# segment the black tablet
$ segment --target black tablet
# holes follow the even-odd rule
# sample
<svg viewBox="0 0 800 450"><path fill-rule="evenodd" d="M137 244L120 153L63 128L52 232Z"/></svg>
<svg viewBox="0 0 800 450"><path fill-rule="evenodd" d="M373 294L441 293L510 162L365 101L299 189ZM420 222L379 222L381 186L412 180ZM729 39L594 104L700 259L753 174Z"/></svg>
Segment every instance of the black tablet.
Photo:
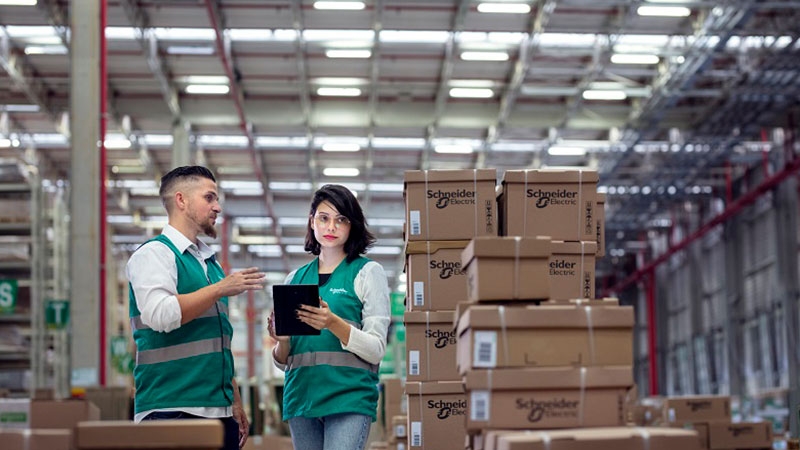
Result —
<svg viewBox="0 0 800 450"><path fill-rule="evenodd" d="M316 307L320 307L318 286L313 284L297 284L293 285L273 285L273 295L275 318L276 335L281 336L314 335L319 335L320 331L301 321L297 316L297 311L302 304L310 305Z"/></svg>

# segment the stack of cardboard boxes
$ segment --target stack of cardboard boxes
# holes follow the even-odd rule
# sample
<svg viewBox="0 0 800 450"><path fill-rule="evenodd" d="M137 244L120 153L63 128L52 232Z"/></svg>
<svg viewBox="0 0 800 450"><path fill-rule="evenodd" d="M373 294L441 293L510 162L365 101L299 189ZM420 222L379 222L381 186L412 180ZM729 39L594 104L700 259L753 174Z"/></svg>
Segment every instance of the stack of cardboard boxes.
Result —
<svg viewBox="0 0 800 450"><path fill-rule="evenodd" d="M668 397L663 400L663 414L660 420L664 426L697 430L701 448L711 450L771 449L773 444L772 426L770 422L749 422L731 423L731 415L730 396L684 396L680 397Z"/></svg>
<svg viewBox="0 0 800 450"><path fill-rule="evenodd" d="M407 396L407 446L412 449L454 450L464 448L466 401L462 382L456 366L456 339L453 324L456 305L467 300L467 284L461 261L461 253L470 240L478 236L496 236L498 223L495 198L496 170L491 169L473 170L431 170L406 172L404 193L406 222L405 237L407 288L405 321L406 331L407 366L405 392Z"/></svg>
<svg viewBox="0 0 800 450"><path fill-rule="evenodd" d="M634 317L632 308L619 306L615 300L595 300L595 256L603 252L602 241L598 242L598 203L605 201L596 194L597 172L576 170L516 170L505 172L498 197L501 237L474 237L462 252L462 269L467 273L467 303L459 305L455 322L457 339L457 366L466 390L468 449L554 448L644 448L676 439L697 444L693 432L672 429L656 439L624 428L606 428L601 431L596 427L621 427L626 424L625 405L633 383L632 354ZM548 430L579 429L554 433ZM537 429L538 433L518 433Z"/></svg>

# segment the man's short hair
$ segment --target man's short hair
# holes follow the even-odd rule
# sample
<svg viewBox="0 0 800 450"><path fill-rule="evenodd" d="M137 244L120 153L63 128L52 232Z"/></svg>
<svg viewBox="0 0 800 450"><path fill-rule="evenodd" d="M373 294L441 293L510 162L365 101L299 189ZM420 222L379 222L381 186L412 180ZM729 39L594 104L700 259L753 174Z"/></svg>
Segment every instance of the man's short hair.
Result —
<svg viewBox="0 0 800 450"><path fill-rule="evenodd" d="M208 168L196 165L194 166L182 166L174 169L162 176L160 186L159 193L162 203L168 211L170 210L169 201L172 196L174 187L179 183L183 181L196 181L202 178L206 178L216 182L214 175Z"/></svg>

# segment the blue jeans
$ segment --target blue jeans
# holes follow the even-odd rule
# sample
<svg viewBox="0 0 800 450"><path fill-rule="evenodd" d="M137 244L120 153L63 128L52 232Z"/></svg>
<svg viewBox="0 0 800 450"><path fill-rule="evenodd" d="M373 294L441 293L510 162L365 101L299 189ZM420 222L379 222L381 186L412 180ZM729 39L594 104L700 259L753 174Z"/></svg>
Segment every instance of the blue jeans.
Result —
<svg viewBox="0 0 800 450"><path fill-rule="evenodd" d="M218 419L222 422L224 429L224 446L219 450L239 450L238 423L233 417L226 417ZM142 421L159 420L197 419L205 419L202 417L179 411L157 411L149 414Z"/></svg>
<svg viewBox="0 0 800 450"><path fill-rule="evenodd" d="M297 417L289 419L289 423L294 449L299 450L363 450L367 440L371 423L371 417L365 415L348 413L330 415L318 418L311 418Z"/></svg>

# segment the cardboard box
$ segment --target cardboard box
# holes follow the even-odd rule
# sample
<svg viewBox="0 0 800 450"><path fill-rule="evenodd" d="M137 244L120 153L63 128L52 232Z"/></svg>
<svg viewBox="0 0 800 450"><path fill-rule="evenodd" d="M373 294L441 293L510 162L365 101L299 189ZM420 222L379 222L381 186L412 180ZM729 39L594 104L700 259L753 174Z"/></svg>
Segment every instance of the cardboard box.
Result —
<svg viewBox="0 0 800 450"><path fill-rule="evenodd" d="M407 425L408 419L406 415L398 415L392 417L391 422L391 431L390 435L394 438L394 442L407 438Z"/></svg>
<svg viewBox="0 0 800 450"><path fill-rule="evenodd" d="M596 256L601 257L605 256L605 245L606 241L605 234L605 212L606 194L602 193L596 193L596 208L595 212L596 222L596 236L595 240L597 243L597 251Z"/></svg>
<svg viewBox="0 0 800 450"><path fill-rule="evenodd" d="M519 429L547 429L581 427L619 426L625 423L624 407L628 391L633 384L633 371L631 366L572 368L535 368L468 371L464 378L468 404L467 430L482 430L496 428Z"/></svg>
<svg viewBox="0 0 800 450"><path fill-rule="evenodd" d="M665 398L663 404L664 412L663 416L667 423L681 425L685 423L721 421L731 422L730 396L681 396Z"/></svg>
<svg viewBox="0 0 800 450"><path fill-rule="evenodd" d="M94 386L86 388L85 398L95 404L98 408L100 412L100 420L131 420L130 414L132 399L132 393L130 388L125 386Z"/></svg>
<svg viewBox="0 0 800 450"><path fill-rule="evenodd" d="M701 445L706 444L702 447L710 450L763 449L771 449L773 445L772 424L767 422L737 423L730 423L712 422L700 424L698 423L692 425L700 434Z"/></svg>
<svg viewBox="0 0 800 450"><path fill-rule="evenodd" d="M75 431L75 442L77 450L147 449L152 450L180 449L189 450L216 450L223 446L224 432L222 423L218 420L212 419L197 419L195 420L177 420L147 421L137 424L131 421L91 421L79 423Z"/></svg>
<svg viewBox="0 0 800 450"><path fill-rule="evenodd" d="M496 450L677 450L699 450L696 433L689 430L662 428L638 428L617 427L613 428L595 428L538 432L527 433L521 432L498 435Z"/></svg>
<svg viewBox="0 0 800 450"><path fill-rule="evenodd" d="M406 386L409 407L408 418L408 443L410 449L441 450L462 450L466 434L465 425L465 418L467 407L463 386L460 381L450 381L448 382L408 382Z"/></svg>
<svg viewBox="0 0 800 450"><path fill-rule="evenodd" d="M509 170L505 172L502 181L503 190L501 210L503 227L500 234L506 236L550 236L553 240L576 241L594 241L597 233L595 212L598 172L591 170L580 170L537 169L533 170Z"/></svg>
<svg viewBox="0 0 800 450"><path fill-rule="evenodd" d="M551 293L548 265L552 250L550 238L546 237L527 238L513 237L479 237L471 240L462 253L462 265L467 274L467 299L474 302L548 299Z"/></svg>
<svg viewBox="0 0 800 450"><path fill-rule="evenodd" d="M457 365L459 373L464 374L469 370L484 368L539 367L558 366L633 366L633 335L634 317L633 308L629 306L590 307L565 304L567 305L516 306L475 305L466 310L457 322Z"/></svg>
<svg viewBox="0 0 800 450"><path fill-rule="evenodd" d="M420 241L408 242L406 246L407 300L406 309L410 311L439 310L454 310L457 303L467 299L467 285L466 274L462 268L461 253L470 241Z"/></svg>
<svg viewBox="0 0 800 450"><path fill-rule="evenodd" d="M72 429L79 421L100 420L100 410L92 403L85 400L40 400L18 399L0 399L0 427L24 429L30 428L63 429Z"/></svg>
<svg viewBox="0 0 800 450"><path fill-rule="evenodd" d="M419 312L406 312L404 318L406 326L407 368L407 381L433 381L460 380L460 376L457 370L456 355L456 334L453 328L454 318L454 311L445 311L435 312L421 311Z"/></svg>
<svg viewBox="0 0 800 450"><path fill-rule="evenodd" d="M462 240L468 240L476 236L497 236L497 215L495 197L496 169L474 169L472 170L440 170L406 171L404 178L404 195L406 220L405 237L406 241Z"/></svg>
<svg viewBox="0 0 800 450"><path fill-rule="evenodd" d="M72 440L72 434L71 430L59 429L0 429L0 446L4 450L71 450Z"/></svg>
<svg viewBox="0 0 800 450"><path fill-rule="evenodd" d="M551 241L552 254L549 260L548 269L550 292L550 299L595 299L595 263L597 247L597 243L584 241L579 242Z"/></svg>

